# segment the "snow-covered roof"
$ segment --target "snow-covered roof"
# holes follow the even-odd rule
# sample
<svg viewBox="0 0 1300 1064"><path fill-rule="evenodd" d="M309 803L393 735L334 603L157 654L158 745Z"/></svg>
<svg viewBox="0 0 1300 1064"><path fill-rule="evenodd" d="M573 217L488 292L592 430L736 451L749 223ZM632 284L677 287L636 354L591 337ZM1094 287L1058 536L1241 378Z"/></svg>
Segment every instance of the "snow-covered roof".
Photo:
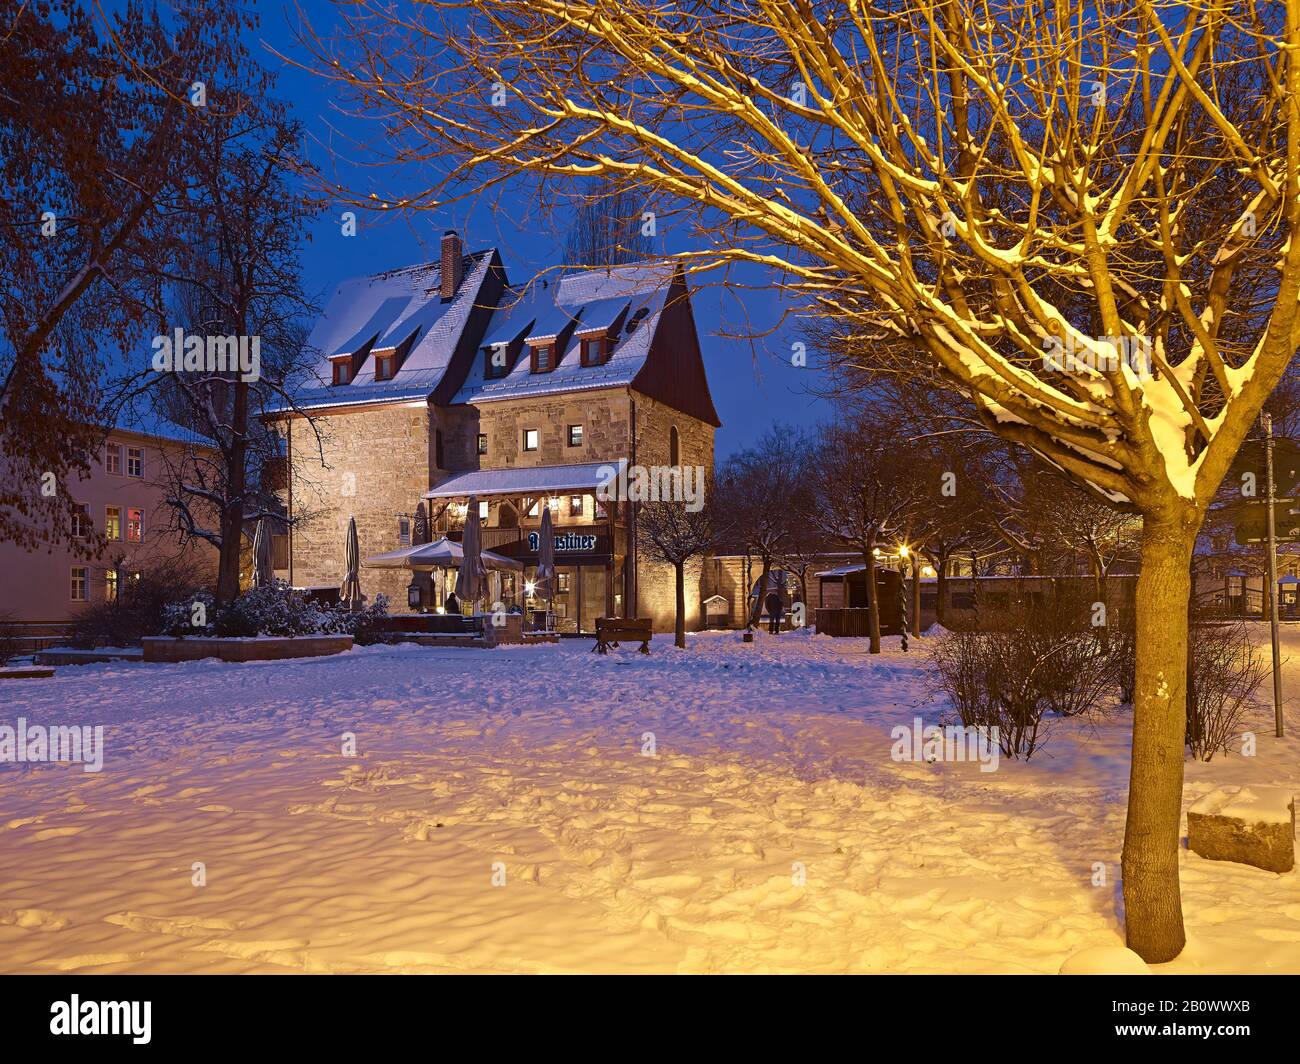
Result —
<svg viewBox="0 0 1300 1064"><path fill-rule="evenodd" d="M490 250L464 256L465 275L452 298L444 303L441 296L441 266L437 261L344 281L338 286L308 338L307 349L315 355L314 365L293 392L300 408L307 409L426 398L442 379L466 325L495 253ZM400 368L390 380L375 381L375 352L397 348L410 340L410 346ZM333 385L330 358L359 355L366 352L348 384Z"/></svg>
<svg viewBox="0 0 1300 1064"><path fill-rule="evenodd" d="M863 564L843 566L817 573L817 577L839 577L858 572L864 571L865 567Z"/></svg>
<svg viewBox="0 0 1300 1064"><path fill-rule="evenodd" d="M596 462L568 465L518 467L473 471L453 475L426 493L424 498L451 498L475 495L486 496L506 494L517 495L536 495L548 492L579 491L595 490L606 478L600 474L603 469L608 473L611 463Z"/></svg>
<svg viewBox="0 0 1300 1064"><path fill-rule="evenodd" d="M529 342L551 340L564 333L570 322L575 322L553 371L532 374L530 360L521 356L507 376L489 379L485 375L485 359L480 351L453 403L471 403L600 388L629 386L645 364L659 316L662 311L674 273L673 263L658 262L646 265L629 265L565 275L557 280L537 279L525 286L505 293L480 346L486 352L496 343L509 343L523 336ZM579 357L580 335L585 331L610 331L621 319L622 325L613 339L609 359L600 366L581 366Z"/></svg>

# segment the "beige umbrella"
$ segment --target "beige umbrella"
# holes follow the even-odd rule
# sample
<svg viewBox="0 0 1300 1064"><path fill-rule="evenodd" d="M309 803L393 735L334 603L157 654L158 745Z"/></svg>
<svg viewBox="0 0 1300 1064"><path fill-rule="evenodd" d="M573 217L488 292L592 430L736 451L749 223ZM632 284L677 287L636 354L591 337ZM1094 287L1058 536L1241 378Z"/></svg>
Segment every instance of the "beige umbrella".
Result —
<svg viewBox="0 0 1300 1064"><path fill-rule="evenodd" d="M548 504L543 510L539 532L538 563L536 573L536 583L546 587L548 602L548 620L554 610L554 589L556 572L554 558L554 539L551 512Z"/></svg>
<svg viewBox="0 0 1300 1064"><path fill-rule="evenodd" d="M361 609L362 597L359 582L359 548L355 517L350 517L345 542L345 576L340 591L340 600L351 610Z"/></svg>
<svg viewBox="0 0 1300 1064"><path fill-rule="evenodd" d="M458 571L455 589L457 596L463 601L472 603L476 607L484 592L486 577L486 570L481 553L478 508L476 496L471 496L468 504L465 527L462 542L463 557Z"/></svg>
<svg viewBox="0 0 1300 1064"><path fill-rule="evenodd" d="M272 581L271 537L267 520L264 516L256 523L253 545L253 559L252 586L256 588L269 587Z"/></svg>

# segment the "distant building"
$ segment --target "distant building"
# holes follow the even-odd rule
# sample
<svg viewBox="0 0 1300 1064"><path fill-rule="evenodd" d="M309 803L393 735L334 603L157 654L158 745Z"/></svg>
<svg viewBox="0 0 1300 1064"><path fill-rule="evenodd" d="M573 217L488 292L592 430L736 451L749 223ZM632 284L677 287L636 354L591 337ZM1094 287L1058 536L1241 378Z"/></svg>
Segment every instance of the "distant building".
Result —
<svg viewBox="0 0 1300 1064"><path fill-rule="evenodd" d="M493 591L505 605L540 606L530 592L537 561L541 513L549 505L556 534L555 624L563 632L592 632L597 616L651 616L660 631L672 628L674 609L672 570L637 554L634 503L596 498L610 465L700 467L711 478L718 416L712 404L684 273L671 263L653 262L537 279L525 286L512 286L496 249L466 255L454 233L445 235L439 261L341 283L308 341L319 353L317 372L295 395L299 411L311 413L314 427L298 413L282 413L290 476L283 496L291 522L281 577L298 587L337 588L343 576L343 540L349 519L355 516L362 558L443 536L460 539L470 498L478 500L485 548L523 562L522 575L503 574ZM363 593L385 593L398 611L408 603L409 572L362 568ZM698 625L698 565L689 573L688 624ZM429 595L440 606L450 588L448 574L434 573Z"/></svg>
<svg viewBox="0 0 1300 1064"><path fill-rule="evenodd" d="M73 533L78 542L54 541L28 552L9 542L0 543L0 608L21 623L23 635L57 637L77 614L92 604L115 599L121 583L168 560L184 559L187 569L202 581L215 577L216 551L199 540L184 545L179 534L171 529L170 509L166 503L167 465L185 450L205 444L120 428L109 431L87 474L66 487L82 514Z"/></svg>

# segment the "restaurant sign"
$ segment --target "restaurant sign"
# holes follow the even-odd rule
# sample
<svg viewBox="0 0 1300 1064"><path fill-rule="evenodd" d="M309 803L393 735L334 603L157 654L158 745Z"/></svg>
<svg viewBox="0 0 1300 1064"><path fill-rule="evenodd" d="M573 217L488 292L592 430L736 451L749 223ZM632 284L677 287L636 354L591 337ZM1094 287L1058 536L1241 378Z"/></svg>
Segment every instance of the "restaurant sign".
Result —
<svg viewBox="0 0 1300 1064"><path fill-rule="evenodd" d="M573 553L591 553L596 552L598 537L594 534L567 532L554 534L554 550L556 554ZM540 533L536 531L528 532L528 543L530 552L537 553L540 549Z"/></svg>

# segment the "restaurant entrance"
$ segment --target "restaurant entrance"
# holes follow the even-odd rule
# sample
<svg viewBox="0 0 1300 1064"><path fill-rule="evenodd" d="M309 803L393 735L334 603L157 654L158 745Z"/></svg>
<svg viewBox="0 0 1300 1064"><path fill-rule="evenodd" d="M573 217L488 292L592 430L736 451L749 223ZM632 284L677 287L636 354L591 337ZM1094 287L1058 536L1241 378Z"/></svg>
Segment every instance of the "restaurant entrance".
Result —
<svg viewBox="0 0 1300 1064"><path fill-rule="evenodd" d="M608 564L593 565L557 565L554 596L555 629L561 633L578 634L595 634L597 617L605 616L607 612L606 596ZM536 587L536 565L527 565L525 572L525 586L533 588L526 604L526 611L545 610L548 604L545 589Z"/></svg>

